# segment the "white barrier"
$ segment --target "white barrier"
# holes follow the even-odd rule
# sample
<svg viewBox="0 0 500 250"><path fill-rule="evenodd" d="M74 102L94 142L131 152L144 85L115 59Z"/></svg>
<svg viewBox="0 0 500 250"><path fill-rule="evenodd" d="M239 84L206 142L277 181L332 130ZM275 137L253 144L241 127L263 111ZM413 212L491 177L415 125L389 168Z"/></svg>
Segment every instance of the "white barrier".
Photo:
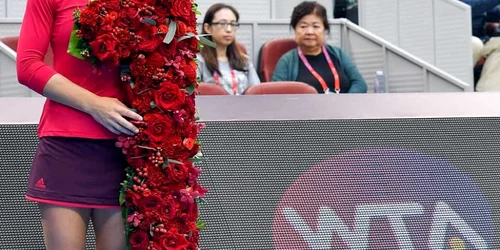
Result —
<svg viewBox="0 0 500 250"><path fill-rule="evenodd" d="M369 92L373 91L374 79L376 71L386 71L389 92L395 93L400 92L454 92L473 91L473 87L469 84L412 55L377 36L344 19L331 20L331 33L327 40L329 44L340 47L349 53L369 86ZM248 53L257 65L259 48L267 41L274 38L294 37L287 20L266 20L264 21L242 21L237 35L238 39L247 49ZM11 80L6 84L17 84L17 81L11 82L16 79L9 76ZM0 31L4 23L0 22ZM16 72L8 69L8 73ZM0 74L0 80L5 78Z"/></svg>
<svg viewBox="0 0 500 250"><path fill-rule="evenodd" d="M469 84L473 83L471 35L472 34L470 6L459 1L453 0L359 0L359 25L365 29L381 37L395 45Z"/></svg>

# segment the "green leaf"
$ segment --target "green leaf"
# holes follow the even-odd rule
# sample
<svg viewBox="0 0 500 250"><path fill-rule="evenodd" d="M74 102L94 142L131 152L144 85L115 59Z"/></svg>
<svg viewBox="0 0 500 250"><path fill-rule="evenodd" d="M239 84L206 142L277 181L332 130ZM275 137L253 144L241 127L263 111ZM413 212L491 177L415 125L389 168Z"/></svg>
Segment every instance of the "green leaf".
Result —
<svg viewBox="0 0 500 250"><path fill-rule="evenodd" d="M193 3L192 6L192 10L196 15L200 15L202 14L198 9L198 5L197 3Z"/></svg>
<svg viewBox="0 0 500 250"><path fill-rule="evenodd" d="M192 84L192 85L187 86L185 90L187 91L189 95L192 95L194 92L196 88L196 84Z"/></svg>
<svg viewBox="0 0 500 250"><path fill-rule="evenodd" d="M190 32L185 35L179 38L178 41L180 42L184 40L189 38L196 37L196 35L194 33Z"/></svg>
<svg viewBox="0 0 500 250"><path fill-rule="evenodd" d="M162 169L165 169L169 167L168 161L162 164Z"/></svg>
<svg viewBox="0 0 500 250"><path fill-rule="evenodd" d="M71 55L79 59L84 60L86 59L81 55L80 50L78 47L78 45L81 39L77 37L76 32L77 28L78 27L74 26L73 30L72 30L67 52Z"/></svg>
<svg viewBox="0 0 500 250"><path fill-rule="evenodd" d="M198 230L204 230L206 226L206 223L202 221L197 221L196 224Z"/></svg>
<svg viewBox="0 0 500 250"><path fill-rule="evenodd" d="M128 217L128 209L127 207L123 207L123 205L121 210L122 214L122 218L125 219Z"/></svg>
<svg viewBox="0 0 500 250"><path fill-rule="evenodd" d="M148 18L144 18L146 19L142 19L141 22L147 24L151 25L156 26L156 21L153 21L155 20Z"/></svg>
<svg viewBox="0 0 500 250"><path fill-rule="evenodd" d="M203 36L198 37L200 38L200 40L201 44L211 47L216 48L216 44L212 41L208 39Z"/></svg>
<svg viewBox="0 0 500 250"><path fill-rule="evenodd" d="M154 238L153 224L152 225L151 223L149 232L152 238L153 236Z"/></svg>
<svg viewBox="0 0 500 250"><path fill-rule="evenodd" d="M125 202L125 192L120 192L119 201L120 205L123 206Z"/></svg>
<svg viewBox="0 0 500 250"><path fill-rule="evenodd" d="M166 160L170 163L172 163L180 165L184 165L184 163L182 163L182 162L170 159Z"/></svg>
<svg viewBox="0 0 500 250"><path fill-rule="evenodd" d="M195 199L196 201L199 205L202 205L208 202L204 199L202 198L197 198Z"/></svg>
<svg viewBox="0 0 500 250"><path fill-rule="evenodd" d="M156 105L154 101L153 100L150 104L152 108L156 108Z"/></svg>
<svg viewBox="0 0 500 250"><path fill-rule="evenodd" d="M169 45L175 36L177 29L177 23L174 21L172 20L168 23L169 25L168 31L165 37L163 42Z"/></svg>
<svg viewBox="0 0 500 250"><path fill-rule="evenodd" d="M77 7L73 13L73 19L74 23L79 23L81 14L81 11L79 7Z"/></svg>
<svg viewBox="0 0 500 250"><path fill-rule="evenodd" d="M189 160L194 163L200 163L206 160L204 159L206 158L198 157L196 158L190 158Z"/></svg>
<svg viewBox="0 0 500 250"><path fill-rule="evenodd" d="M183 36L178 39L179 42L186 39L194 37L198 39L199 41L200 39L200 37L211 36L211 34L201 34L197 35L191 32L187 33L187 34Z"/></svg>

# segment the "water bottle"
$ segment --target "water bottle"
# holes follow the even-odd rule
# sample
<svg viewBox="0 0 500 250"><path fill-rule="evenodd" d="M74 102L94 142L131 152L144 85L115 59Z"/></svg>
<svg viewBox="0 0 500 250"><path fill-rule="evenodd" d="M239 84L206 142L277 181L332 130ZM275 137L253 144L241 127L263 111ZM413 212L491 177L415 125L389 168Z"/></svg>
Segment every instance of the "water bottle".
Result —
<svg viewBox="0 0 500 250"><path fill-rule="evenodd" d="M386 83L384 73L383 71L377 71L376 73L374 91L376 93L386 93Z"/></svg>

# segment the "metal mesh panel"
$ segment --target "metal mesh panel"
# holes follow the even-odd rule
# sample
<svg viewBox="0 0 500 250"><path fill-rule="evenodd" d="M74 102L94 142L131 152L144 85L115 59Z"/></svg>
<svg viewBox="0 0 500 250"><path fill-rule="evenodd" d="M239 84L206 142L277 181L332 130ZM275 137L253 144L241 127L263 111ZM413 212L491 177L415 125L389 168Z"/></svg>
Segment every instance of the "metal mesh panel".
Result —
<svg viewBox="0 0 500 250"><path fill-rule="evenodd" d="M44 249L43 233L41 229L40 214L36 204L28 201L24 199L27 184L28 176L38 143L38 139L36 135L37 125L7 125L1 124L0 129L0 166L1 171L0 178L0 211L2 211L2 223L0 223L0 233L3 237L0 241L0 249L11 250L37 250ZM95 249L95 240L93 234L93 227L91 222L87 234L87 249Z"/></svg>
<svg viewBox="0 0 500 250"><path fill-rule="evenodd" d="M310 167L327 158L344 152L363 148L396 147L414 151L441 158L470 175L486 195L494 212L496 239L498 234L500 204L498 196L500 171L498 171L500 151L499 119L465 119L414 119L368 120L302 121L220 122L209 122L200 137L204 155L207 159L202 165L204 183L209 188L208 203L202 208L201 212L208 225L202 235L202 249L277 249L273 242L273 218L276 212L278 201L293 182Z"/></svg>
<svg viewBox="0 0 500 250"><path fill-rule="evenodd" d="M201 234L201 249L280 249L276 242L277 231L286 228L274 225L280 201L298 179L314 166L325 159L361 149L398 148L441 159L465 173L475 182L488 202L494 226L494 234L480 234L487 239L498 239L500 216L499 186L500 172L498 168L500 160L500 118L445 118L441 119L337 120L307 121L293 121L207 122L207 126L200 135L206 161L199 165L203 171L200 182L209 189L206 204L199 210L208 227ZM0 208L3 213L3 220L0 224L0 249L42 249L43 243L38 214L35 206L23 199L27 176L37 142L34 125L0 125L0 165L2 169L0 191ZM479 217L471 213L460 214L472 225L488 225L488 218ZM425 161L407 161L406 165L421 164L430 169L437 167ZM453 194L464 201L474 199L471 193ZM422 176L408 174L408 184L413 179L427 179L426 172L422 172ZM421 240L429 235L427 228L424 233L411 236ZM300 249L303 242L291 243L289 249ZM338 185L332 175L332 183L317 183L327 188L331 185ZM448 173L442 172L436 177L449 178ZM410 230L415 218L409 218L407 222ZM380 180L381 189L391 185ZM496 242L490 249L499 249L500 245ZM296 233L290 233L290 240L296 238ZM429 190L437 186L425 187L421 190ZM404 183L394 183L394 186L405 186ZM468 219L472 216L476 216L475 222ZM353 194L335 194L340 197ZM312 230L316 231L316 225L311 225ZM408 192L408 200L413 199ZM310 179L311 184L318 180ZM351 157L349 161L359 160ZM382 159L389 162L392 158ZM346 220L352 226L353 221ZM309 190L303 190L305 195Z"/></svg>

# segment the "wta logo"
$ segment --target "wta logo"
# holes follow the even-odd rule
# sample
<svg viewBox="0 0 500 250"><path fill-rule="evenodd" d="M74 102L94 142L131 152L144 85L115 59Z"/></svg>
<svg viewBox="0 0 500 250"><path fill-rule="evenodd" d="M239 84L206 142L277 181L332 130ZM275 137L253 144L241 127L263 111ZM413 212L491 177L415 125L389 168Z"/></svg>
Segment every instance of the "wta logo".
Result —
<svg viewBox="0 0 500 250"><path fill-rule="evenodd" d="M489 204L475 183L463 172L441 160L416 153L402 150L372 149L346 153L324 161L303 173L286 191L278 205L273 224L273 229L275 249L444 249L459 250L472 249L491 249L494 236L493 222Z"/></svg>

